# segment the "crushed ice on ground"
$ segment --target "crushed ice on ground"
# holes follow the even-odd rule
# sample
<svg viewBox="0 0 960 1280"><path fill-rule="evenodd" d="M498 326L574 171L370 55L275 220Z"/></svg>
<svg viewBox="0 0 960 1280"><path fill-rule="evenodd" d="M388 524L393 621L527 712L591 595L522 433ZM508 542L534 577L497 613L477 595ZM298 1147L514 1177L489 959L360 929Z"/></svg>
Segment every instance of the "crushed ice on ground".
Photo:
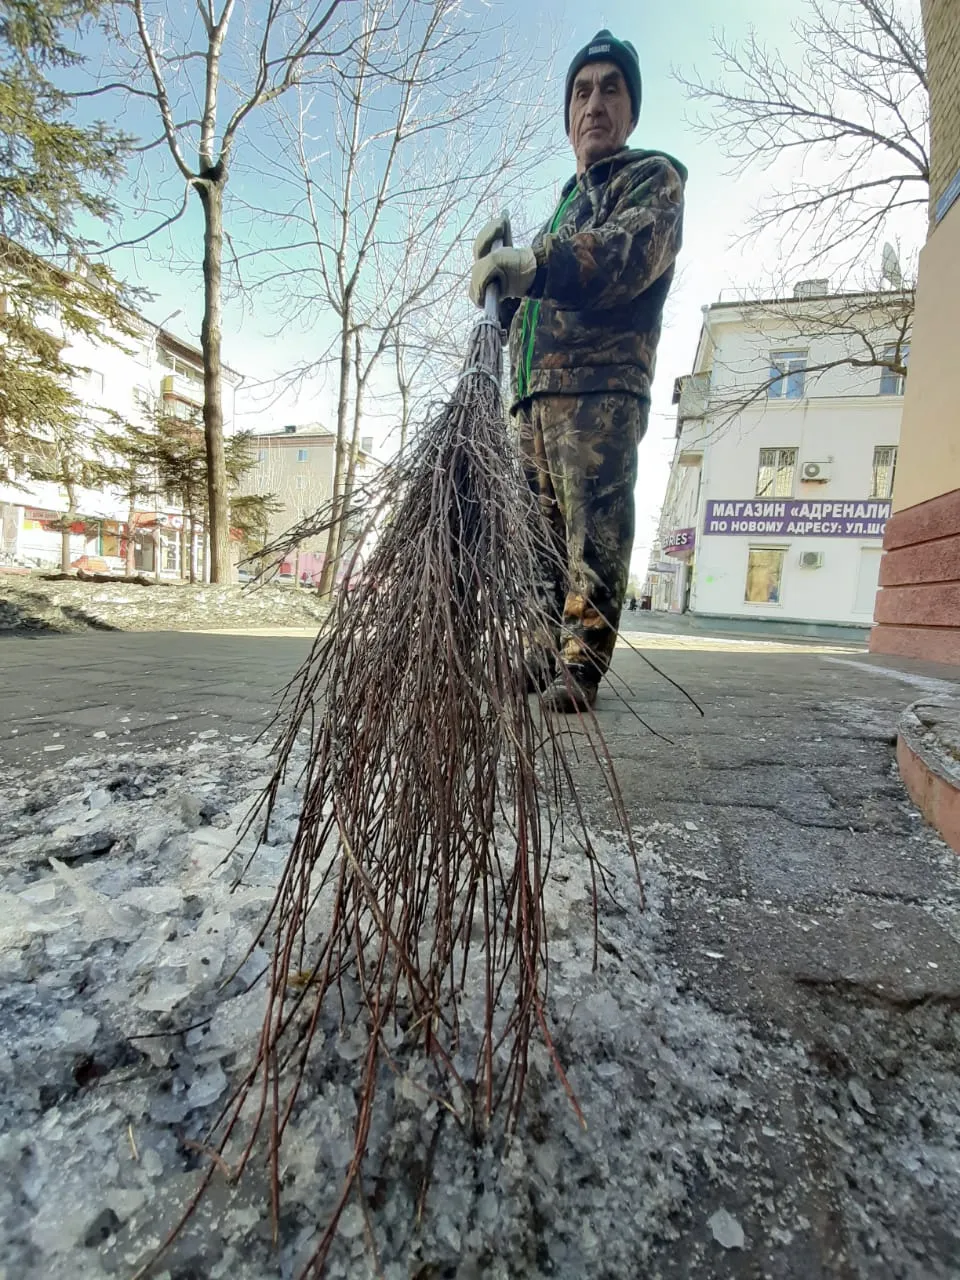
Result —
<svg viewBox="0 0 960 1280"><path fill-rule="evenodd" d="M0 1272L22 1280L94 1280L131 1275L175 1223L207 1165L205 1135L253 1056L264 1008L266 951L247 953L264 917L295 832L300 796L292 783L281 787L270 837L234 885L255 847L250 835L234 850L245 818L271 767L262 746L226 747L221 738L180 748L78 757L31 777L15 774L0 785ZM721 1204L761 1161L755 1142L782 1131L775 1108L764 1113L757 1094L803 1072L805 1055L789 1042L762 1045L743 1022L713 1012L681 983L666 957L660 823L638 834L649 909L641 914L633 865L620 838L595 838L609 890L600 903L599 969L594 972L590 875L579 850L557 850L546 890L551 953L548 1009L557 1047L588 1123L581 1128L542 1043L533 1047L522 1121L516 1137L475 1142L437 1102L444 1083L398 1028L380 1081L364 1172L365 1201L350 1200L327 1272L330 1276L595 1277L632 1277L647 1273L649 1260L690 1234L718 1253L743 1246L744 1199L709 1217L708 1192ZM347 983L348 1024L326 1017L283 1145L279 1244L274 1248L263 1161L254 1160L238 1186L217 1173L193 1220L154 1274L256 1280L295 1276L310 1256L351 1159L357 1104L354 1088L365 1039ZM771 1249L795 1249L810 1225L788 1193L767 1214ZM468 987L460 1008L467 1039L482 1024L482 990ZM840 1143L846 1117L835 1113L831 1123ZM945 1176L943 1160L916 1175Z"/></svg>

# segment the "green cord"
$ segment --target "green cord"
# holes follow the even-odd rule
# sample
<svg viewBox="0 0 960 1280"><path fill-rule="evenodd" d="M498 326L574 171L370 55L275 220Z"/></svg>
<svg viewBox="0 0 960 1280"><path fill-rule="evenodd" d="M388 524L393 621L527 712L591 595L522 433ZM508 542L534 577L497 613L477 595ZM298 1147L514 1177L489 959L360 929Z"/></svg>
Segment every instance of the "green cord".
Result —
<svg viewBox="0 0 960 1280"><path fill-rule="evenodd" d="M520 368L518 374L517 397L522 400L528 392L531 374L537 324L541 308L541 299L531 300L527 299L524 304L524 313L522 322L520 343L522 355ZM574 186L558 207L550 224L550 234L555 233L567 209L579 191L578 182Z"/></svg>

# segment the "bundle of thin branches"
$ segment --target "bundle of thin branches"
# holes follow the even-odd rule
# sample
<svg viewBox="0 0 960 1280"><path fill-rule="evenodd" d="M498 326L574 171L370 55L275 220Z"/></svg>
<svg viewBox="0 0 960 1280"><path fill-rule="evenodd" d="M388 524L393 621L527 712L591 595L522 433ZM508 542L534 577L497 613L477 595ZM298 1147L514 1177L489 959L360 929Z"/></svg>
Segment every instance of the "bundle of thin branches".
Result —
<svg viewBox="0 0 960 1280"><path fill-rule="evenodd" d="M320 1274L348 1198L362 1171L379 1079L401 1032L409 1044L417 1039L450 1084L451 1109L476 1137L500 1107L509 1129L517 1120L534 1036L542 1037L574 1106L545 1013L549 945L542 897L555 836L579 842L593 878L595 923L597 884L602 878L575 786L576 758L561 743L561 730L527 694L523 647L531 635L550 631L533 590L553 546L506 428L500 390L501 332L486 318L476 328L453 399L421 432L414 448L385 474L375 514L376 542L348 589L340 593L289 696L276 773L262 806L265 821L298 747L307 747L304 805L292 849L261 939L272 933L267 1009L255 1065L222 1116L218 1150L222 1154L246 1106L253 1106L256 1122L246 1136L237 1172L248 1162L263 1122L268 1126L275 1218L279 1210L280 1151L316 1038L323 1042L321 1014L328 1002L345 1010L357 994L365 1040L355 1087L358 1105L353 1157L306 1274ZM480 990L479 1017L466 1024L462 997L468 982ZM600 761L625 832L628 826L608 758ZM603 749L598 735L582 735L593 754Z"/></svg>

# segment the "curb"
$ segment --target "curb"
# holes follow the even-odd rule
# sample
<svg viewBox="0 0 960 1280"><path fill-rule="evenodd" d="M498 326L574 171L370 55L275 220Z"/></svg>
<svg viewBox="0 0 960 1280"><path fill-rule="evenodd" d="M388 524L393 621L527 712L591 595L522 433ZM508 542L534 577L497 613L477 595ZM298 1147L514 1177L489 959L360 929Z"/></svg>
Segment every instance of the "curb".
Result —
<svg viewBox="0 0 960 1280"><path fill-rule="evenodd" d="M923 699L907 708L899 720L896 751L899 772L911 798L925 819L955 852L960 853L960 763L946 752L931 726L936 720L929 713L935 709L960 709L960 699Z"/></svg>

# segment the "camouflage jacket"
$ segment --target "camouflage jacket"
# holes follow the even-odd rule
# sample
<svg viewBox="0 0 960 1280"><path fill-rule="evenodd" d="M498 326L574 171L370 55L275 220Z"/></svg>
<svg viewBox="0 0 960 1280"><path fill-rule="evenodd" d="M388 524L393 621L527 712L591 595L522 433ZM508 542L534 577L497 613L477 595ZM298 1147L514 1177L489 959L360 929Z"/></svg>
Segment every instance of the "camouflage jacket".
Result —
<svg viewBox="0 0 960 1280"><path fill-rule="evenodd" d="M530 395L619 390L649 397L663 310L681 241L685 167L662 153L625 149L591 166L579 180L572 178L564 186L556 212L532 244L539 268L527 298L504 301L500 320L510 326L513 408Z"/></svg>

